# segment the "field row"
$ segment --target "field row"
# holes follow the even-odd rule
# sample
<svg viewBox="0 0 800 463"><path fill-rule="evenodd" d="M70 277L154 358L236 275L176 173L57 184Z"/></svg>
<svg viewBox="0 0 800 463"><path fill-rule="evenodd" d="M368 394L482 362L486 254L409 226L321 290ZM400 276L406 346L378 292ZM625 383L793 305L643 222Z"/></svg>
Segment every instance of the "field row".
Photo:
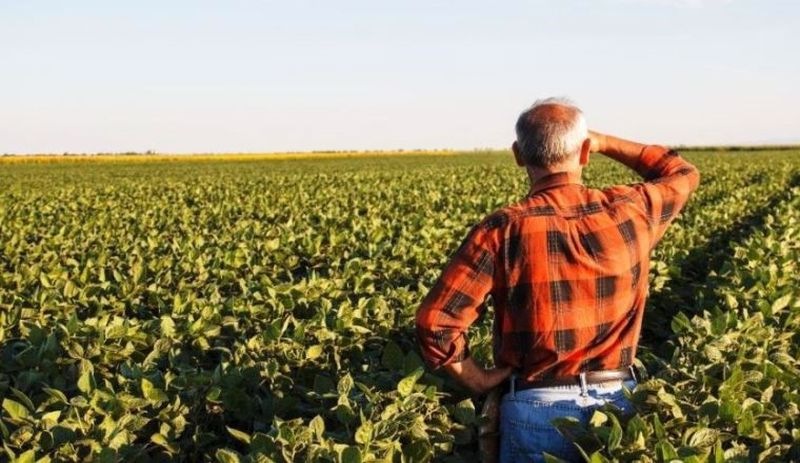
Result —
<svg viewBox="0 0 800 463"><path fill-rule="evenodd" d="M257 162L148 164L11 166L0 174L0 304L0 388L4 450L10 455L79 462L89 456L102 461L135 460L370 461L475 460L475 401L445 376L424 371L413 334L413 317L418 304L470 226L497 207L518 200L527 192L526 179L506 155L431 157ZM788 261L797 248L778 249L784 254L755 254L753 262L740 260L739 250L790 242L793 218L800 161L793 153L750 153L744 155L706 154L691 157L703 174L702 186L654 254L652 293L642 358L653 380L641 389L641 421L644 450L635 431L588 449L606 456L624 455L666 459L672 450L683 455L735 455L745 444L784 456L792 452L789 423L771 420L751 411L755 428L768 421L779 434L768 441L744 432L734 435L727 421L702 415L699 400L724 402L719 385L733 373L703 350L708 343L694 327L722 316L732 337L751 332L738 323L778 300L788 315L796 304L788 285L752 290L755 271ZM585 181L594 187L635 180L633 175L617 165L601 161L591 163ZM472 353L489 362L491 312L471 331ZM797 392L795 378L778 373L772 397ZM700 427L716 434L711 447L689 439ZM605 439L614 434L611 414L591 434ZM699 385L684 385L684 375L706 373ZM716 348L731 366L730 345Z"/></svg>

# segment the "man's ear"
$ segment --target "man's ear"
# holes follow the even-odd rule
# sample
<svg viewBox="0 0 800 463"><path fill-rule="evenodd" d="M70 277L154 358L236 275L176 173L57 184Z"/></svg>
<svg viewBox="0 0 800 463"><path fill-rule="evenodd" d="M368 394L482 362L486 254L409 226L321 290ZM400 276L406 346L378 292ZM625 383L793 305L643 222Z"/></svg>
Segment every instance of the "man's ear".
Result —
<svg viewBox="0 0 800 463"><path fill-rule="evenodd" d="M512 145L512 150L517 165L521 167L525 165L520 155L519 145L518 145L517 141L514 141Z"/></svg>
<svg viewBox="0 0 800 463"><path fill-rule="evenodd" d="M589 161L590 152L591 148L591 138L586 138L581 145L579 162L581 166L587 165Z"/></svg>

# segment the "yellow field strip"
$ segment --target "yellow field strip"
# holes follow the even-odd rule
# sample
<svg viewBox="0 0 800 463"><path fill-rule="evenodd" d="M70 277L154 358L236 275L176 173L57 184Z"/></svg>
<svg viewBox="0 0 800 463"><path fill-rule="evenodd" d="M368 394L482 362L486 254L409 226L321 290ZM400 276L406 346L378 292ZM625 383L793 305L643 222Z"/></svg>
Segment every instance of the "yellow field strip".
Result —
<svg viewBox="0 0 800 463"><path fill-rule="evenodd" d="M157 154L153 155L135 154L65 155L34 155L0 156L0 164L39 164L80 162L93 163L113 163L117 162L132 163L138 163L188 161L251 161L274 160L315 159L331 159L361 157L388 156L446 156L472 152L468 150L461 151L449 150L420 150L418 151L372 151L273 153L209 153L187 154Z"/></svg>

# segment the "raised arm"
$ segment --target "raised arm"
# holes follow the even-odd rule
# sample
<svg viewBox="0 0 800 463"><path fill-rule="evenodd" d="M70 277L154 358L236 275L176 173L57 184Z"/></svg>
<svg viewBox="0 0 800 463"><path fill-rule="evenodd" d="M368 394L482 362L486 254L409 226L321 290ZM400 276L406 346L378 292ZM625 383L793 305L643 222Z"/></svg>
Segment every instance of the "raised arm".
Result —
<svg viewBox="0 0 800 463"><path fill-rule="evenodd" d="M625 165L634 170L642 176L645 182L632 186L636 195L633 199L643 208L651 225L651 248L661 239L667 227L683 208L691 194L699 185L699 170L683 158L675 151L659 145L646 145L590 130L591 151L600 153Z"/></svg>
<svg viewBox="0 0 800 463"><path fill-rule="evenodd" d="M640 154L647 145L619 138L609 135L590 130L589 135L591 142L591 151L600 153L625 165L634 170L637 170Z"/></svg>

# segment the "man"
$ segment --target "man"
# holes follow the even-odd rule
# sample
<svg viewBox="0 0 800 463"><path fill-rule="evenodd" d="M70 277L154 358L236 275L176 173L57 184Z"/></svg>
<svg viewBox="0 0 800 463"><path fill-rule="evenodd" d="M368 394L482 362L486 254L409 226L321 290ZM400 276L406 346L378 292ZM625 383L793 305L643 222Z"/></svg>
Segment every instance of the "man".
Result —
<svg viewBox="0 0 800 463"><path fill-rule="evenodd" d="M650 252L699 184L698 170L672 150L659 146L641 144L588 130L581 110L565 99L542 99L520 115L516 125L517 138L512 147L516 164L525 168L532 184L527 197L492 214L473 227L422 304L416 318L418 339L425 359L434 368L441 367L475 393L482 394L501 384L507 390L501 402L501 461L543 461L542 451L570 460L580 459L577 450L550 424L553 418L570 415L586 422L596 407L609 402L626 411L632 410L621 389L636 386L632 365L635 357L648 290ZM581 185L581 172L589 161L591 151L600 153L637 171L645 182L596 190ZM484 369L469 356L466 330L483 312L486 295L491 295L495 305L494 340L495 368Z"/></svg>

